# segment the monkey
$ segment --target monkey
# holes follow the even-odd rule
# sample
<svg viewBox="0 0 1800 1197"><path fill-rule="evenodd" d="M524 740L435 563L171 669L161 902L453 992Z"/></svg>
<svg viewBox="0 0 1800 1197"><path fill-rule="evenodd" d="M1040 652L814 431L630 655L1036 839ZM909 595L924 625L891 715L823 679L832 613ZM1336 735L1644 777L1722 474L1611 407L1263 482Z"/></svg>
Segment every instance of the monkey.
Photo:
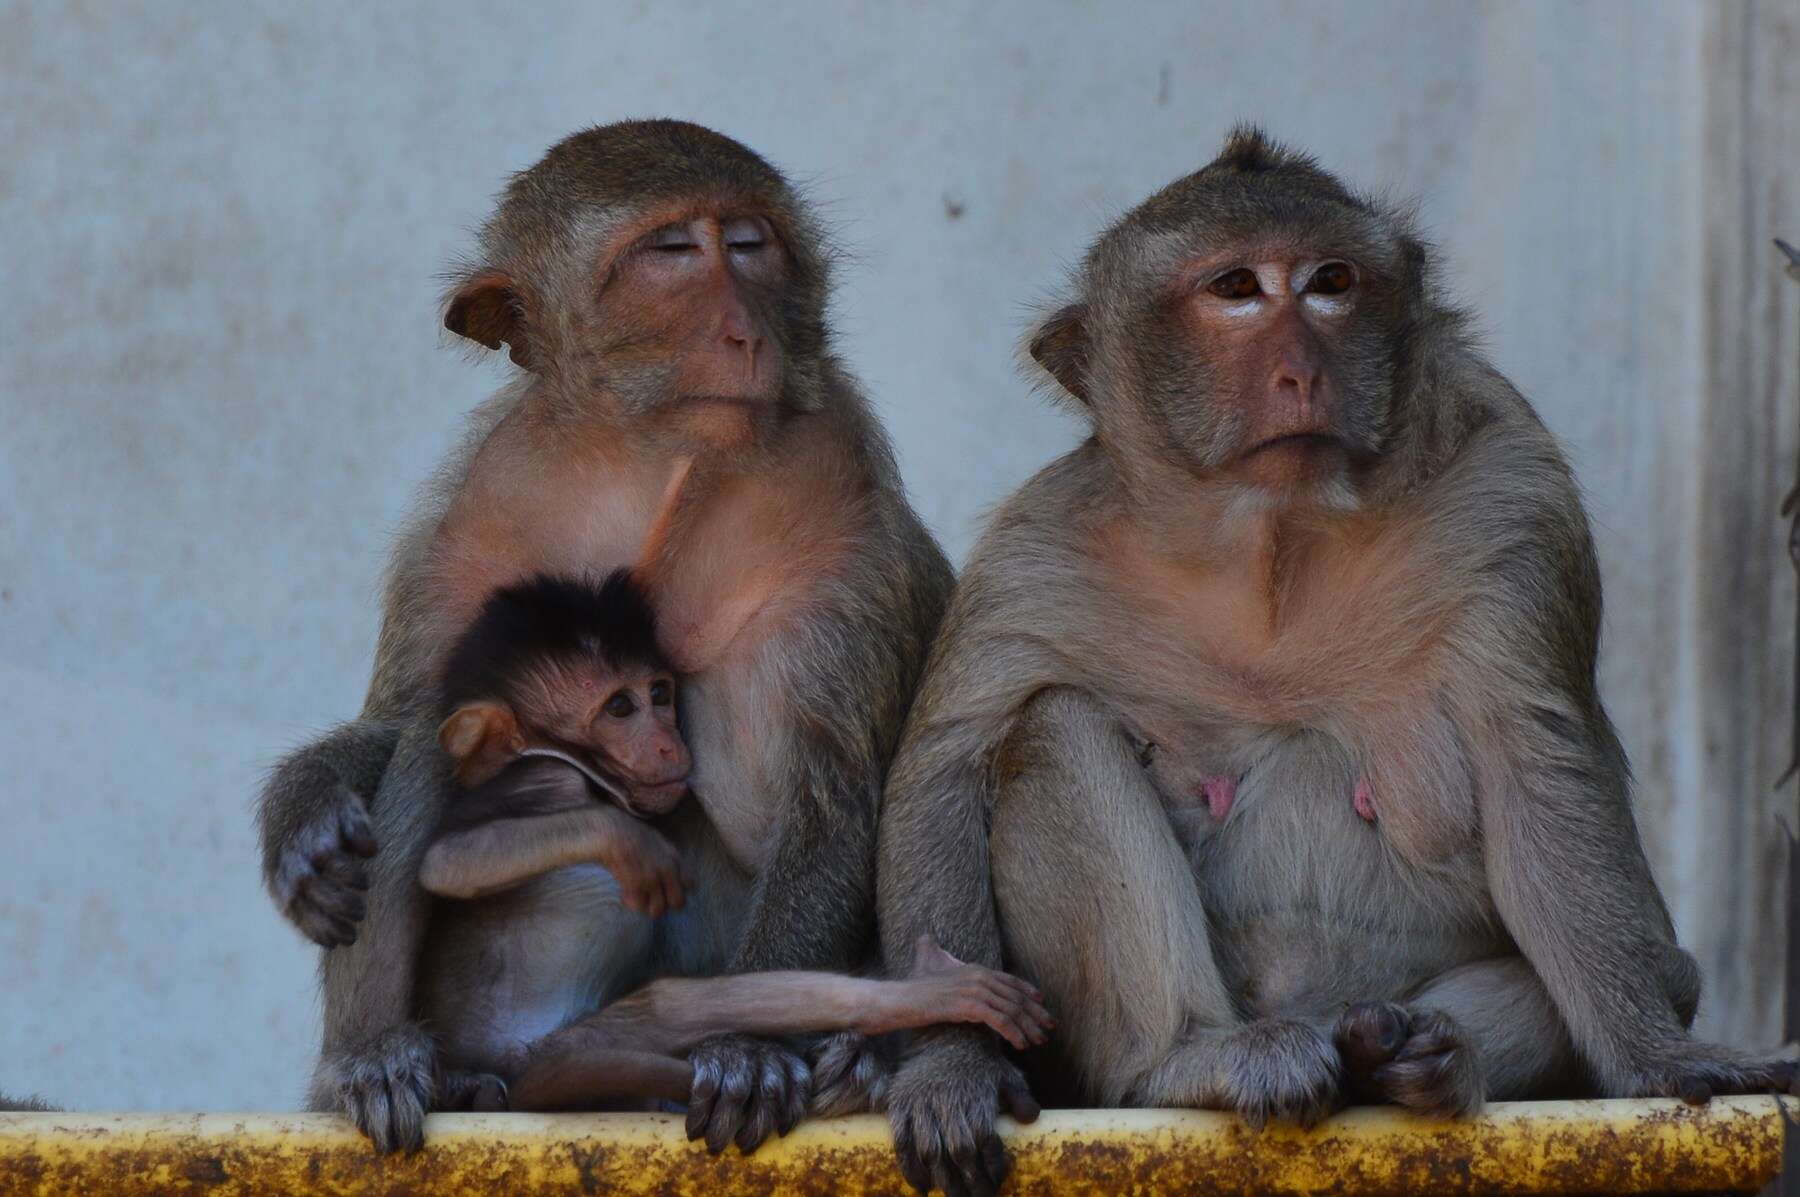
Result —
<svg viewBox="0 0 1800 1197"><path fill-rule="evenodd" d="M598 581L542 576L496 591L448 656L439 742L451 758L456 791L420 867L420 885L439 898L420 968L421 1013L440 1045L443 1103L504 1109L506 1085L519 1081L513 1105L524 1110L632 1098L686 1099L693 1071L681 1056L707 1034L752 1030L765 1034L850 1030L872 1036L949 1017L978 1018L1019 1048L1044 1042L1048 1017L1023 983L924 947L929 962L907 980L887 982L806 971L655 981L620 1002L619 944L643 933L621 906L654 920L684 904L679 855L647 821L666 814L685 796L690 757L677 725L678 681L658 644L654 611L628 568ZM628 969L642 955L627 951Z"/></svg>
<svg viewBox="0 0 1800 1197"><path fill-rule="evenodd" d="M1032 1087L1080 1105L1206 1107L1309 1124L1355 1095L1435 1113L1465 1113L1491 1097L1675 1096L1792 1089L1794 1063L1691 1039L1700 980L1652 876L1631 811L1629 766L1596 687L1601 593L1594 545L1569 465L1530 404L1475 348L1467 315L1442 298L1427 245L1400 211L1353 191L1311 159L1244 127L1209 165L1168 185L1105 229L1080 263L1068 300L1039 319L1025 342L1032 370L1087 419L1090 435L999 506L964 567L888 778L879 833L877 912L890 967L925 933L962 959L1013 972L1040 986L1061 1027L1028 1075L977 1027L938 1027L916 1034L887 1094L902 1171L917 1189L989 1193L1008 1167L992 1126L998 1108L1032 1108Z"/></svg>
<svg viewBox="0 0 1800 1197"><path fill-rule="evenodd" d="M278 761L265 785L259 811L265 881L283 914L323 948L324 1035L307 1105L346 1113L381 1152L418 1148L437 1069L435 1047L415 1011L417 965L433 899L418 883L419 865L451 790L432 695L446 652L492 590L538 574L599 574L639 559L670 658L684 680L683 731L692 754L696 816L674 818L669 833L701 874L685 907L644 950L651 975L856 968L873 949L875 818L886 767L953 578L949 564L906 500L889 443L868 401L838 356L826 309L833 252L808 203L777 169L739 142L691 123L663 120L625 121L572 134L508 183L471 259L457 267L443 311L446 328L472 344L506 352L518 374L472 417L466 441L429 484L390 559L375 667L361 716ZM813 1109L853 1108L869 1076L867 1044L850 1034L812 1045L818 1078L793 1042L732 1033L696 1045L688 1133L749 1150Z"/></svg>

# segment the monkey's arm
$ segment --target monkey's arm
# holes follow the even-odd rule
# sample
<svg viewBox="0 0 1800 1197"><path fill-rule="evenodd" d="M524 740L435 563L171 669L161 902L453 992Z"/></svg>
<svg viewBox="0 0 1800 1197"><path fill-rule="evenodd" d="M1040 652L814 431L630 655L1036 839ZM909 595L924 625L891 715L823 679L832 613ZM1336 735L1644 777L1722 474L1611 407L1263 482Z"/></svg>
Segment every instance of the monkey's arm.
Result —
<svg viewBox="0 0 1800 1197"><path fill-rule="evenodd" d="M818 586L823 602L769 649L771 662L786 671L784 775L774 779L781 791L781 810L764 864L758 871L731 971L740 973L790 969L850 970L870 951L873 926L875 828L883 773L952 581L948 564L908 510L878 512L871 542L853 560L848 573ZM689 1137L704 1136L715 1152L733 1140L749 1150L777 1129L784 1134L806 1109L810 1077L804 1060L784 1044L731 1034L701 1043L691 1056L697 1074L688 1110ZM751 1105L739 1093L759 1085L760 1093Z"/></svg>
<svg viewBox="0 0 1800 1197"><path fill-rule="evenodd" d="M1650 870L1631 810L1627 759L1599 701L1595 672L1600 624L1600 582L1591 536L1566 466L1544 435L1514 437L1504 470L1491 463L1480 476L1496 493L1474 495L1470 514L1488 527L1492 546L1477 567L1480 580L1472 633L1463 639L1470 657L1452 687L1472 743L1488 881L1500 915L1554 1000L1603 1091L1607 1096L1687 1096L1787 1088L1793 1081L1793 1067L1690 1040L1684 1028L1672 975L1678 955L1670 916Z"/></svg>
<svg viewBox="0 0 1800 1197"><path fill-rule="evenodd" d="M284 757L271 772L259 800L258 818L265 883L283 914L310 938L326 948L352 943L365 909L364 896L368 882L365 862L377 849L367 810L399 741L400 722L365 717L340 726Z"/></svg>
<svg viewBox="0 0 1800 1197"><path fill-rule="evenodd" d="M590 862L601 864L616 877L624 905L655 917L684 905L679 856L668 840L649 826L619 810L589 801L579 809L496 820L444 834L427 850L420 871L420 883L432 894L455 899L476 899L507 890L559 867Z"/></svg>

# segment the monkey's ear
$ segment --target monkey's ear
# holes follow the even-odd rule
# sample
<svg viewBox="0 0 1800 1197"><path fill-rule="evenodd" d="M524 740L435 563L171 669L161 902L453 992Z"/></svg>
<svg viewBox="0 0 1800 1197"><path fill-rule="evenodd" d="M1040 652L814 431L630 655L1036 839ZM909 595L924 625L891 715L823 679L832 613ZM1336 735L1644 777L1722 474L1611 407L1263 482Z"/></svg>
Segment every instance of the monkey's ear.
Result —
<svg viewBox="0 0 1800 1197"><path fill-rule="evenodd" d="M465 785L478 785L493 777L517 756L524 746L516 717L508 706L495 702L477 702L458 707L441 725L438 735L439 743L451 758L458 781Z"/></svg>
<svg viewBox="0 0 1800 1197"><path fill-rule="evenodd" d="M445 313L444 324L449 331L495 350L506 344L513 362L526 369L533 369L526 331L525 308L517 285L508 273L496 270L479 274L462 285L452 296Z"/></svg>
<svg viewBox="0 0 1800 1197"><path fill-rule="evenodd" d="M1085 304L1077 303L1063 307L1045 319L1034 329L1028 344L1028 353L1062 388L1084 404L1090 404L1088 378L1091 344L1087 326L1088 311Z"/></svg>

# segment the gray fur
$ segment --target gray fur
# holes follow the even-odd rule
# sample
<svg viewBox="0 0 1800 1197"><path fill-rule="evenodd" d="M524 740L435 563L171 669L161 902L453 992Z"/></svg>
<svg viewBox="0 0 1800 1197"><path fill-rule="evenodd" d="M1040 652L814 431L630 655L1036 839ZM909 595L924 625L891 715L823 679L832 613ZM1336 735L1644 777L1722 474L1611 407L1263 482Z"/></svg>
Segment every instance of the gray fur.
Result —
<svg viewBox="0 0 1800 1197"><path fill-rule="evenodd" d="M1307 1122L1346 1100L1336 1020L1353 1003L1393 1003L1397 1040L1365 1078L1384 1098L1431 1110L1470 1110L1486 1095L1682 1095L1789 1088L1793 1064L1689 1040L1697 980L1650 874L1630 808L1628 766L1595 689L1601 596L1592 540L1569 466L1528 403L1486 362L1432 282L1429 254L1404 215L1350 191L1312 163L1245 129L1210 167L1166 187L1103 234L1076 274L1071 295L1030 339L1035 359L1089 417L1093 438L1041 471L997 510L971 557L934 649L889 781L881 831L879 914L890 968L927 932L957 955L1039 983L1060 1026L1047 1076L1075 1103L1200 1105ZM1354 451L1342 482L1288 508L1222 473L1236 418L1207 399L1235 385L1168 316L1171 271L1187 257L1265 238L1357 261L1367 289L1332 350L1342 401L1335 428ZM992 1191L973 1179L991 1150L996 1085L1011 1069L991 1035L961 1029L920 1039L891 1085L889 1108L907 1176L959 1193ZM1187 608L1138 562L1223 571L1248 528L1271 538L1276 632L1257 654L1225 661L1207 648L1216 612ZM1193 795L1214 774L1238 778L1236 802L1221 823ZM1350 795L1359 776L1373 781L1378 819L1358 819ZM1355 584L1307 592L1315 558ZM1354 532L1357 550L1335 559L1310 557Z"/></svg>
<svg viewBox="0 0 1800 1197"><path fill-rule="evenodd" d="M459 273L447 320L486 345L508 344L528 372L474 414L464 444L427 487L391 558L376 663L362 720L288 757L272 777L261 804L266 876L281 908L328 951L323 962L325 1041L310 1100L313 1108L348 1110L383 1149L419 1145L421 1115L433 1103L429 1040L416 1018L413 979L429 906L415 876L444 801L444 767L429 701L435 657L458 630L435 620L429 550L483 443L527 401L552 420L602 420L654 444L652 379L607 374L607 329L595 325L589 269L600 234L643 205L702 193L749 194L768 204L793 254L796 284L781 315L788 374L781 402L788 424L760 427L758 443L716 467L753 473L795 451L781 429L802 420L830 421L848 448L839 467L857 491L858 538L833 571L786 577L782 597L804 612L742 659L683 680L691 743L714 809L734 808L771 842L744 900L712 904L713 922L671 921L685 932L658 949L670 971L850 970L867 956L873 923L875 821L881 786L926 649L953 582L948 564L905 500L890 447L866 399L832 351L825 301L830 255L804 202L769 165L730 139L677 121L612 125L574 135L513 181L482 237L479 257ZM700 1045L695 1066L731 1077L778 1062L781 1115L772 1120L736 1101L713 1103L710 1133L749 1145L807 1100L802 1061L787 1046L732 1036ZM458 308L463 289L495 269L511 278L506 304ZM729 733L736 708L756 702L754 745ZM359 817L370 822L379 851L364 866L355 834ZM358 881L366 881L367 916L357 922Z"/></svg>

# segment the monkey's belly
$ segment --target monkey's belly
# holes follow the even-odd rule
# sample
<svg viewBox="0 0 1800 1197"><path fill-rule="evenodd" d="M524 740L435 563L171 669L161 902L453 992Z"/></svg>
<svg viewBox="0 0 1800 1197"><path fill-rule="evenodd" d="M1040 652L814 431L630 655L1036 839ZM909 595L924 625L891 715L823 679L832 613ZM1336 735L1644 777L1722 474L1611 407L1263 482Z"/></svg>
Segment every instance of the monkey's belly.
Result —
<svg viewBox="0 0 1800 1197"><path fill-rule="evenodd" d="M511 891L472 901L439 901L427 943L421 979L421 1014L438 1035L448 1064L512 1077L532 1042L630 991L648 978L652 943L652 920L623 908L613 876L599 865L577 865L555 870Z"/></svg>
<svg viewBox="0 0 1800 1197"><path fill-rule="evenodd" d="M1171 818L1193 861L1220 967L1247 1014L1323 1018L1356 1001L1400 998L1455 965L1513 951L1493 906L1473 828L1446 836L1442 848L1423 857L1390 836L1388 823L1402 823L1395 805L1410 800L1406 794L1389 794L1387 815L1378 794L1372 813L1358 803L1359 770L1339 746L1317 732L1303 732L1270 739L1238 783L1222 819L1204 806L1185 822ZM1204 827L1198 836L1191 830L1196 817Z"/></svg>

